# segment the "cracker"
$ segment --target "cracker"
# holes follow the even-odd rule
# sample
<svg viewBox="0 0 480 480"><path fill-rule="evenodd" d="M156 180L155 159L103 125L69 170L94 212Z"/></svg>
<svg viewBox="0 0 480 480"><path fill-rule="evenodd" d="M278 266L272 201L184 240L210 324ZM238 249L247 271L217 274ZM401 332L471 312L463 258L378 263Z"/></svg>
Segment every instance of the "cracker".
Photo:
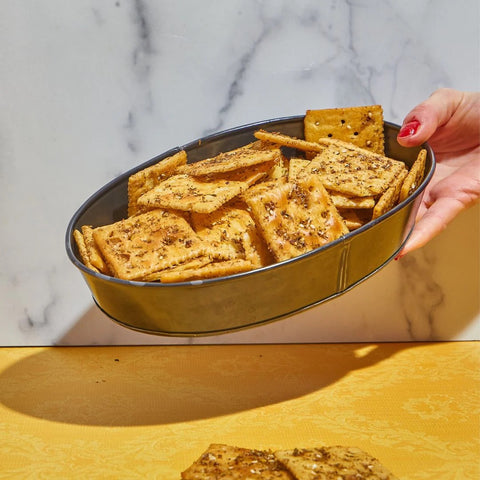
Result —
<svg viewBox="0 0 480 480"><path fill-rule="evenodd" d="M85 239L83 233L79 230L75 229L73 232L73 236L75 241L81 258L85 266L90 269L98 273L100 272L96 267L92 265L88 251L86 245Z"/></svg>
<svg viewBox="0 0 480 480"><path fill-rule="evenodd" d="M205 181L200 178L191 176L184 174L177 174L164 181L140 197L137 201L139 205L143 205L151 208L159 208L179 210L202 213L210 213L217 209L222 205L244 191L249 187L248 183L241 181L234 181L219 179L214 179Z"/></svg>
<svg viewBox="0 0 480 480"><path fill-rule="evenodd" d="M364 225L367 222L361 218L357 210L353 209L346 209L338 211L344 220L347 227L350 231L357 229Z"/></svg>
<svg viewBox="0 0 480 480"><path fill-rule="evenodd" d="M93 227L86 225L82 226L82 231L85 242L85 246L91 263L98 271L105 274L109 274L109 269L102 256L100 251L97 246L93 236Z"/></svg>
<svg viewBox="0 0 480 480"><path fill-rule="evenodd" d="M156 164L139 171L129 177L128 182L128 215L131 216L141 211L141 207L136 204L139 197L151 189L169 176L181 165L187 164L187 154L183 150L173 155L163 159Z"/></svg>
<svg viewBox="0 0 480 480"><path fill-rule="evenodd" d="M220 153L214 157L205 159L177 168L176 173L187 174L193 176L201 176L216 173L226 172L243 168L269 161L274 161L279 152L278 148L274 149L269 148L267 149L253 148L250 144L227 152Z"/></svg>
<svg viewBox="0 0 480 480"><path fill-rule="evenodd" d="M304 120L304 133L306 141L317 142L324 138L332 138L342 140L383 155L384 153L384 137L383 110L380 105L364 106L315 110L307 110Z"/></svg>
<svg viewBox="0 0 480 480"><path fill-rule="evenodd" d="M290 450L283 450L275 451L274 455L294 476L298 480L310 480L351 479L388 480L398 480L379 460L359 448L342 446L326 446L317 448L297 448Z"/></svg>
<svg viewBox="0 0 480 480"><path fill-rule="evenodd" d="M253 268L258 268L273 263L273 259L262 239L258 234L255 224L249 212L244 208L238 208L234 206L224 206L210 214L200 214L194 213L191 217L192 224L199 237L207 243L213 251L217 253L216 258L230 259L241 258L250 261Z"/></svg>
<svg viewBox="0 0 480 480"><path fill-rule="evenodd" d="M236 259L211 262L203 266L178 270L164 271L159 273L159 278L162 283L172 283L222 277L228 276L252 270L253 267L251 262L245 259L237 258Z"/></svg>
<svg viewBox="0 0 480 480"><path fill-rule="evenodd" d="M305 168L305 174L313 173L317 174L327 190L342 193L348 196L361 197L369 197L378 195L384 192L396 177L405 167L404 163L348 144L337 140L313 159L310 165Z"/></svg>
<svg viewBox="0 0 480 480"><path fill-rule="evenodd" d="M156 209L117 222L113 224L95 228L93 234L96 243L114 276L127 280L141 279L153 273L182 263L205 254L206 247L185 219L175 212Z"/></svg>
<svg viewBox="0 0 480 480"><path fill-rule="evenodd" d="M250 166L226 172L218 173L197 177L203 181L224 180L245 182L250 186L254 184L263 178L268 178L271 172L275 167L276 161L269 161Z"/></svg>
<svg viewBox="0 0 480 480"><path fill-rule="evenodd" d="M224 259L244 258L244 252L242 242L242 236L244 232L255 227L253 220L248 212L245 210L224 206L209 214L205 214L193 213L191 217L192 226L200 238L204 240L213 250L219 252Z"/></svg>
<svg viewBox="0 0 480 480"><path fill-rule="evenodd" d="M346 225L331 201L328 194L316 175L312 175L292 183L276 181L262 183L257 185L244 194L245 200L270 250L278 261L289 259L319 247L340 237L348 232Z"/></svg>
<svg viewBox="0 0 480 480"><path fill-rule="evenodd" d="M403 169L399 174L385 192L381 196L375 205L373 212L372 219L377 218L391 210L398 202L400 193L404 180L407 175L407 170Z"/></svg>
<svg viewBox="0 0 480 480"><path fill-rule="evenodd" d="M333 203L338 209L370 209L374 207L375 203L375 197L351 197L344 194L329 192Z"/></svg>
<svg viewBox="0 0 480 480"><path fill-rule="evenodd" d="M181 473L182 480L211 480L215 479L230 480L242 480L258 478L264 480L294 480L290 473L277 461L272 452L268 451L249 449L219 444L211 444L208 448L191 466Z"/></svg>
<svg viewBox="0 0 480 480"><path fill-rule="evenodd" d="M289 162L288 181L293 182L297 179L299 174L306 166L310 164L310 160L302 159L303 158L292 157Z"/></svg>
<svg viewBox="0 0 480 480"><path fill-rule="evenodd" d="M161 280L161 276L169 273L172 275L177 274L182 271L187 270L196 269L204 266L211 263L212 259L207 255L202 255L172 267L149 274L141 278L142 281L149 282L156 282Z"/></svg>
<svg viewBox="0 0 480 480"><path fill-rule="evenodd" d="M315 152L320 153L325 147L319 142L311 142L301 139L284 134L279 132L270 132L260 129L253 134L258 139L268 142L274 143L282 146L292 148L303 151L308 152Z"/></svg>
<svg viewBox="0 0 480 480"><path fill-rule="evenodd" d="M399 201L401 202L411 195L420 184L423 179L425 168L427 153L426 149L422 149L419 153L416 160L410 169L408 174L405 179L400 192Z"/></svg>

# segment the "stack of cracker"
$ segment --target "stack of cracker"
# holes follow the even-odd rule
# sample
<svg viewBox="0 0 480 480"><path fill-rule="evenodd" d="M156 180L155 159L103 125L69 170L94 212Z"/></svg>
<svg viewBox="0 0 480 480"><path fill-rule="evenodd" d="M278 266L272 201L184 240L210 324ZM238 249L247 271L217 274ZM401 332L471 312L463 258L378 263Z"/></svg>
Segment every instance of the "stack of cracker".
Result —
<svg viewBox="0 0 480 480"><path fill-rule="evenodd" d="M126 280L169 283L228 276L249 271L292 258L332 242L385 213L411 194L423 179L426 151L422 151L410 171L403 162L386 157L384 153L383 118L381 107L376 105L343 109L307 110L304 122L304 140L279 133L258 130L253 141L247 145L189 164L187 152L181 151L130 176L128 184L128 217L113 224L94 227L86 225L74 232L79 252L86 266L94 271Z"/></svg>

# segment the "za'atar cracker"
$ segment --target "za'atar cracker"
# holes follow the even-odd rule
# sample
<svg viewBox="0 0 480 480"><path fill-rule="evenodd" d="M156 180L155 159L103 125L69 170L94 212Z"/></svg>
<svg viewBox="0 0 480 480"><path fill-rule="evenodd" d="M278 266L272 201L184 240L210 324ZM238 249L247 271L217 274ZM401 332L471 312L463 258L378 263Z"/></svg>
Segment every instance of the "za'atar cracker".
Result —
<svg viewBox="0 0 480 480"><path fill-rule="evenodd" d="M401 188L399 199L400 202L404 200L415 191L415 190L420 184L423 179L425 168L427 152L424 148L419 153L416 160L410 169L405 179Z"/></svg>
<svg viewBox="0 0 480 480"><path fill-rule="evenodd" d="M210 213L248 188L249 184L242 181L235 181L220 179L204 179L183 174L177 174L164 181L140 197L137 201L139 205L143 205L150 208L160 208L202 213Z"/></svg>
<svg viewBox="0 0 480 480"><path fill-rule="evenodd" d="M274 452L275 457L291 472L296 480L316 480L349 479L388 480L398 480L380 461L368 453L356 447L334 445L314 448L296 448L289 450L279 450Z"/></svg>
<svg viewBox="0 0 480 480"><path fill-rule="evenodd" d="M275 457L272 452L261 450L250 449L221 444L211 444L190 467L181 473L181 480L212 480L216 479L227 480L245 480L249 479L270 480L296 480Z"/></svg>
<svg viewBox="0 0 480 480"><path fill-rule="evenodd" d="M312 142L318 142L325 138L331 138L345 141L380 154L384 155L384 139L383 110L380 105L371 105L369 106L363 106L314 110L307 110L304 120L304 130L305 140Z"/></svg>
<svg viewBox="0 0 480 480"><path fill-rule="evenodd" d="M185 219L175 212L156 209L117 222L113 224L95 228L93 232L94 238L103 256L114 276L127 280L135 280L140 279L157 271L182 263L199 256L205 252L205 246Z"/></svg>
<svg viewBox="0 0 480 480"><path fill-rule="evenodd" d="M307 174L313 173L317 174L327 190L357 197L367 197L379 195L385 191L395 178L405 167L405 163L353 146L341 141L337 141L315 157L303 172Z"/></svg>
<svg viewBox="0 0 480 480"><path fill-rule="evenodd" d="M250 214L246 209L233 206L224 206L215 211L210 214L204 214L192 213L191 220L194 229L198 235L208 246L214 252L219 252L222 259L234 259L239 258L247 260L256 268L273 263L273 260L257 231L255 223Z"/></svg>
<svg viewBox="0 0 480 480"><path fill-rule="evenodd" d="M331 202L328 194L319 180L316 176L312 175L292 183L286 182L265 182L254 187L245 194L244 198L269 248L277 260L281 261L295 257L332 241L347 233L348 229L338 212Z"/></svg>
<svg viewBox="0 0 480 480"><path fill-rule="evenodd" d="M403 169L394 180L384 193L381 195L374 208L373 211L372 219L378 218L392 209L398 202L400 193L404 180L407 175L407 170Z"/></svg>
<svg viewBox="0 0 480 480"><path fill-rule="evenodd" d="M139 197L157 185L173 173L178 167L187 163L187 156L186 152L182 150L175 154L161 160L157 163L149 167L143 169L130 176L128 180L128 215L131 216L141 211L142 207L136 203Z"/></svg>
<svg viewBox="0 0 480 480"><path fill-rule="evenodd" d="M255 147L249 145L225 152L220 153L213 157L179 167L176 172L193 176L199 176L231 171L274 160L280 153L279 149L261 149L259 146Z"/></svg>

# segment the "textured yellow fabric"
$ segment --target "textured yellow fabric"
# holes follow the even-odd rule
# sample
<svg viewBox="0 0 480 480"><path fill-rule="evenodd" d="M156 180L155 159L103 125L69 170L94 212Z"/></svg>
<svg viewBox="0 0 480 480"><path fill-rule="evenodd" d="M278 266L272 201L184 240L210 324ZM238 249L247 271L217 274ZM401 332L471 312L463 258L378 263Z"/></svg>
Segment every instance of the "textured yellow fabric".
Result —
<svg viewBox="0 0 480 480"><path fill-rule="evenodd" d="M226 443L243 447L281 449L340 444L360 447L376 457L401 479L480 479L480 350L477 342L446 343L281 345L9 348L0 348L0 479L149 479L178 480L181 472L211 443Z"/></svg>

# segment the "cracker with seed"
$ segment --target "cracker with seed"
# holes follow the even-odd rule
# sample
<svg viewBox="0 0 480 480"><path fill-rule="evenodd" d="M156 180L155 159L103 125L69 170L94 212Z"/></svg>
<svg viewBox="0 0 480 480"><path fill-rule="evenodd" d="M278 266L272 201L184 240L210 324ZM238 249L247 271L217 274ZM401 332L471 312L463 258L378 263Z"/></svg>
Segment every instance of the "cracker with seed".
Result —
<svg viewBox="0 0 480 480"><path fill-rule="evenodd" d="M423 179L425 168L427 153L426 149L422 149L419 153L414 163L410 169L408 174L405 179L401 189L399 200L401 202L414 192L417 187L419 186Z"/></svg>
<svg viewBox="0 0 480 480"><path fill-rule="evenodd" d="M321 144L321 140L318 142L311 142L301 139L284 134L279 132L270 132L260 129L253 134L257 139L277 144L281 146L292 148L303 151L308 152L315 152L319 153L324 150L325 146Z"/></svg>
<svg viewBox="0 0 480 480"><path fill-rule="evenodd" d="M224 180L245 182L250 186L264 178L268 178L273 168L275 168L275 161L270 161L230 171L206 175L197 177L199 179L203 181Z"/></svg>
<svg viewBox="0 0 480 480"><path fill-rule="evenodd" d="M173 275L177 274L182 271L187 270L197 269L206 265L212 262L212 258L207 255L203 255L171 267L147 275L141 278L142 281L149 282L157 282L161 280L161 276L167 273Z"/></svg>
<svg viewBox="0 0 480 480"><path fill-rule="evenodd" d="M292 157L289 162L288 181L290 182L294 182L298 177L300 173L306 166L310 164L310 160L308 160L301 158L296 157Z"/></svg>
<svg viewBox="0 0 480 480"><path fill-rule="evenodd" d="M241 239L244 232L250 228L256 228L253 220L246 210L223 206L217 210L209 214L193 213L191 216L191 223L198 236L216 251L225 259L244 258L244 252Z"/></svg>
<svg viewBox="0 0 480 480"><path fill-rule="evenodd" d="M95 228L93 234L96 243L114 276L126 280L132 280L141 279L153 273L187 261L205 254L207 247L200 239L186 220L180 215L175 212L156 209L117 222L113 224Z"/></svg>
<svg viewBox="0 0 480 480"><path fill-rule="evenodd" d="M187 154L183 150L173 155L163 159L157 163L151 166L141 170L130 176L128 180L128 216L131 216L143 210L137 203L138 198L164 180L169 176L181 165L187 164Z"/></svg>
<svg viewBox="0 0 480 480"><path fill-rule="evenodd" d="M162 283L172 283L222 277L228 276L252 270L253 267L251 262L245 259L240 258L236 258L231 260L226 260L214 261L202 266L194 268L179 269L168 271L159 272L159 278Z"/></svg>
<svg viewBox="0 0 480 480"><path fill-rule="evenodd" d="M402 170L392 183L387 189L381 196L375 205L373 212L372 219L377 218L391 210L398 202L402 186L407 175L407 170L406 169Z"/></svg>
<svg viewBox="0 0 480 480"><path fill-rule="evenodd" d="M374 207L375 203L375 197L351 197L344 194L329 192L333 203L338 209L370 209Z"/></svg>
<svg viewBox="0 0 480 480"><path fill-rule="evenodd" d="M347 233L348 229L338 212L331 202L330 197L317 176L311 175L293 183L275 181L262 183L253 187L243 195L259 228L267 244L277 261L281 261L298 256L334 240Z"/></svg>
<svg viewBox="0 0 480 480"><path fill-rule="evenodd" d="M91 263L98 271L105 274L109 274L109 269L102 256L100 251L97 246L93 236L93 227L86 225L81 228L85 242L85 246Z"/></svg>
<svg viewBox="0 0 480 480"><path fill-rule="evenodd" d="M225 152L220 153L214 157L201 160L197 162L178 167L175 173L186 174L193 176L200 176L231 171L236 170L265 162L274 161L277 155L280 153L278 148L274 149L259 149L253 148L249 145Z"/></svg>
<svg viewBox="0 0 480 480"><path fill-rule="evenodd" d="M271 451L257 450L238 447L220 444L211 444L191 466L181 473L181 480L211 480L215 479L230 480L244 480L248 479L275 480L294 480L294 477L288 472L284 466L280 464Z"/></svg>
<svg viewBox="0 0 480 480"><path fill-rule="evenodd" d="M384 155L384 137L383 110L380 105L364 106L315 110L307 110L304 120L304 133L306 141L315 142L321 141L324 138L332 138L345 141L374 152L380 154Z"/></svg>
<svg viewBox="0 0 480 480"><path fill-rule="evenodd" d="M238 208L231 206L224 206L209 214L202 214L194 213L191 217L191 221L194 229L200 238L206 242L216 253L224 259L228 259L241 258L249 260L255 268L267 265L273 261L263 241L259 236L254 222L251 216L245 208Z"/></svg>
<svg viewBox="0 0 480 480"><path fill-rule="evenodd" d="M368 453L356 447L338 446L326 446L315 448L297 448L290 450L280 450L274 452L275 457L288 469L297 480L359 479L380 480L398 480L380 461Z"/></svg>
<svg viewBox="0 0 480 480"><path fill-rule="evenodd" d="M139 205L143 205L150 208L158 208L178 210L202 213L210 213L217 209L222 205L244 191L249 187L248 183L241 181L233 181L220 179L204 180L198 177L193 177L183 174L177 174L164 181L140 197L137 201Z"/></svg>
<svg viewBox="0 0 480 480"><path fill-rule="evenodd" d="M304 174L316 173L327 190L355 197L369 197L378 195L384 192L396 177L405 167L404 163L354 146L337 140L312 160L310 165L305 168Z"/></svg>
<svg viewBox="0 0 480 480"><path fill-rule="evenodd" d="M81 258L85 266L90 269L98 273L100 271L91 263L90 258L83 233L79 230L75 229L73 232L73 236L75 241Z"/></svg>

